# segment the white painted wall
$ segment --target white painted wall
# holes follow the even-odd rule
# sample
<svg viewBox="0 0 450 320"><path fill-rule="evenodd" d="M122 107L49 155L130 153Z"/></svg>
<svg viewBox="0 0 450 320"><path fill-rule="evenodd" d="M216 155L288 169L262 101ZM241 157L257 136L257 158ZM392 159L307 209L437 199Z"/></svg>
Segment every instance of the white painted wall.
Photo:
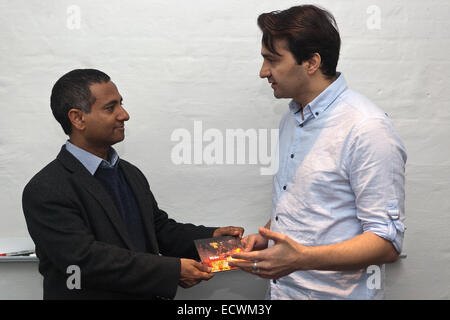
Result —
<svg viewBox="0 0 450 320"><path fill-rule="evenodd" d="M185 128L193 134L194 121L202 121L203 129L277 129L281 114L287 109L287 100L275 100L267 82L258 78L260 63L260 33L255 20L260 13L297 5L300 1L234 0L72 1L0 0L0 237L26 236L27 232L21 208L21 193L26 182L40 169L55 157L66 138L50 111L49 98L52 86L61 75L75 68L97 68L109 74L117 85L130 114L125 141L117 146L120 155L136 164L146 175L161 207L179 221L210 225L243 225L249 234L266 222L270 214L271 176L260 176L260 165L175 165L171 160L171 150L177 144L169 139L176 128ZM450 209L450 127L449 82L450 64L450 2L446 0L424 1L414 0L324 1L313 2L330 10L335 16L341 32L342 48L339 66L351 87L369 97L390 115L408 150L407 177L407 230L404 245L407 259L387 267L387 297L395 299L450 299L450 275L449 217ZM190 291L181 291L178 297L193 298L261 298L261 285L253 277L236 274L234 283L222 275ZM238 288L240 284L246 291L222 289L233 284ZM80 13L80 26L76 25L77 8Z"/></svg>

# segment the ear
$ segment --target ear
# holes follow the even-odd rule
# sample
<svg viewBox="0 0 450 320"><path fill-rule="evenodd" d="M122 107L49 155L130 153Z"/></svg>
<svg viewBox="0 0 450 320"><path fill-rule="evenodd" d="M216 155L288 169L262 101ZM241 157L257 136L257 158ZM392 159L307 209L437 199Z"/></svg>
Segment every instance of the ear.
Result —
<svg viewBox="0 0 450 320"><path fill-rule="evenodd" d="M306 62L306 72L310 75L312 75L320 68L321 64L321 57L319 53L314 53L312 57L304 62Z"/></svg>
<svg viewBox="0 0 450 320"><path fill-rule="evenodd" d="M71 108L68 113L68 117L70 121L72 124L72 126L78 130L83 131L85 128L84 114L82 110L74 108Z"/></svg>

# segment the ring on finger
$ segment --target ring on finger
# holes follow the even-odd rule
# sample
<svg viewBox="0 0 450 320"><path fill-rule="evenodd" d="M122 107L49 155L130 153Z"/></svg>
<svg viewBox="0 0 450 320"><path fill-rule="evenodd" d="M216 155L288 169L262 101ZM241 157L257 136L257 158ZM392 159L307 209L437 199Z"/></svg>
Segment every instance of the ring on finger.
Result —
<svg viewBox="0 0 450 320"><path fill-rule="evenodd" d="M253 273L258 273L259 271L259 269L257 267L257 261L254 261L253 266Z"/></svg>

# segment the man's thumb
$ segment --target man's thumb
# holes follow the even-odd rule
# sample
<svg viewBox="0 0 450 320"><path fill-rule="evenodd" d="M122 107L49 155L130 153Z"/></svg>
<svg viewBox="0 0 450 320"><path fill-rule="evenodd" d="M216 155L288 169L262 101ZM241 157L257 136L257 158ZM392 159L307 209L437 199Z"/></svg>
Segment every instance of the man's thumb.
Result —
<svg viewBox="0 0 450 320"><path fill-rule="evenodd" d="M259 227L259 233L265 238L273 240L276 242L285 240L286 236L280 233L275 232L265 228L261 227L260 229Z"/></svg>

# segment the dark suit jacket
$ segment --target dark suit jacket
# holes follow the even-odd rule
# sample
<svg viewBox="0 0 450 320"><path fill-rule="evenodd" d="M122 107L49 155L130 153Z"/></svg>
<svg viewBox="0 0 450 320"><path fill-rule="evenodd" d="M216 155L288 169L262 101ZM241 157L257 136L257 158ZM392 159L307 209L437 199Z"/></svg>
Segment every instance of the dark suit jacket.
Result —
<svg viewBox="0 0 450 320"><path fill-rule="evenodd" d="M139 169L121 158L119 163L140 207L147 239L148 253L140 253L135 251L121 217L112 200L99 181L91 175L81 163L63 147L56 159L34 176L24 189L23 196L23 208L29 232L36 246L36 254L40 260L39 269L44 278L44 299L138 299L173 298L176 293L180 272L180 257L198 258L193 240L211 237L215 228L210 228L178 223L168 217L166 213L159 209L145 177ZM68 289L67 280L74 272L67 268L72 265L80 267L81 289Z"/></svg>

